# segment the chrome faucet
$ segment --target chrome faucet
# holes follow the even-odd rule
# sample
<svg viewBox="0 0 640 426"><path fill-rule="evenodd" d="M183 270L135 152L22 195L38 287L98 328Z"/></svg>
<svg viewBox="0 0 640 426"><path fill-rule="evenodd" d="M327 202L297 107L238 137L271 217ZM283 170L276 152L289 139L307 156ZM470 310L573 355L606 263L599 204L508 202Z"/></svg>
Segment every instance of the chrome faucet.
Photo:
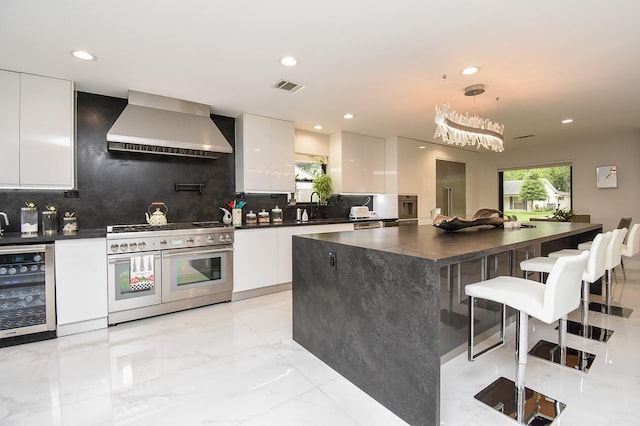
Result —
<svg viewBox="0 0 640 426"><path fill-rule="evenodd" d="M320 202L321 200L318 192L315 191L311 193L310 200L311 207L310 210L311 210L310 219L312 219L315 215L314 216L313 197L315 193L318 196L317 207L316 207L319 212Z"/></svg>
<svg viewBox="0 0 640 426"><path fill-rule="evenodd" d="M0 212L0 217L3 217L4 219L5 225L8 226L9 224L8 218L6 213L2 212ZM3 235L2 223L0 221L0 236Z"/></svg>

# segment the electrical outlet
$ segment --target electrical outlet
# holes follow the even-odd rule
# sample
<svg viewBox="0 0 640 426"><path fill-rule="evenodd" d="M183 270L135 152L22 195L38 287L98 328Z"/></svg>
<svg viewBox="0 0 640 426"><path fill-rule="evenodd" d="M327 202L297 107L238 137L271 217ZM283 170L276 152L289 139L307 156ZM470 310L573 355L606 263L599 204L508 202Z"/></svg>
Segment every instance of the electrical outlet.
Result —
<svg viewBox="0 0 640 426"><path fill-rule="evenodd" d="M330 268L334 270L335 271L337 271L337 257L335 253L333 252L329 252L329 262Z"/></svg>
<svg viewBox="0 0 640 426"><path fill-rule="evenodd" d="M64 191L64 198L79 198L79 191L77 190L66 190L68 191Z"/></svg>

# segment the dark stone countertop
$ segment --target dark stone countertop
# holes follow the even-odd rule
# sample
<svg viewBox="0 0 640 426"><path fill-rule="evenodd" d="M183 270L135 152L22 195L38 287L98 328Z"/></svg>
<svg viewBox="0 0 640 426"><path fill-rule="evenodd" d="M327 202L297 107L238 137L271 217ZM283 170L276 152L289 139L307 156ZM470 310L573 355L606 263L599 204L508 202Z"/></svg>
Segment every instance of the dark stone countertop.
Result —
<svg viewBox="0 0 640 426"><path fill-rule="evenodd" d="M4 233L0 238L0 246L6 245L25 244L41 244L52 243L56 241L76 239L95 238L102 238L106 237L106 229L82 229L74 234L63 234L60 232L54 235L44 235L41 233L35 236L25 236L23 237L21 233L15 232Z"/></svg>
<svg viewBox="0 0 640 426"><path fill-rule="evenodd" d="M255 224L250 224L242 223L244 225L235 227L236 230L251 229L274 228L296 226L308 226L332 224L353 223L366 223L383 221L381 222L393 222L399 220L396 218L377 217L375 218L359 219L337 218L331 218L313 219L306 222L290 221L285 221L281 223Z"/></svg>
<svg viewBox="0 0 640 426"><path fill-rule="evenodd" d="M352 246L433 260L441 266L461 262L479 257L503 252L535 243L543 243L565 237L590 231L600 230L603 225L565 222L536 222L536 228L505 229L500 227L482 227L468 228L454 232L447 232L430 225L372 229L356 232L334 233L306 236L305 237Z"/></svg>

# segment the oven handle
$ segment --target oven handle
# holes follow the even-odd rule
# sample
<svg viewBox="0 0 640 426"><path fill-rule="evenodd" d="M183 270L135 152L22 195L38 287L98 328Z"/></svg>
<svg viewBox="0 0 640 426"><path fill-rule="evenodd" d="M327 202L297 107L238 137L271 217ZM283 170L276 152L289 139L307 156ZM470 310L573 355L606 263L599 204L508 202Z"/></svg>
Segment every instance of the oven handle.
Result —
<svg viewBox="0 0 640 426"><path fill-rule="evenodd" d="M135 252L124 254L112 255L108 255L108 264L114 264L120 261L125 260L130 260L133 256L146 255L154 254L154 260L160 259L160 252L155 252Z"/></svg>
<svg viewBox="0 0 640 426"><path fill-rule="evenodd" d="M225 247L227 248L211 249L184 249L166 250L162 252L162 258L169 258L175 256L180 256L199 255L212 253L233 252L233 247Z"/></svg>

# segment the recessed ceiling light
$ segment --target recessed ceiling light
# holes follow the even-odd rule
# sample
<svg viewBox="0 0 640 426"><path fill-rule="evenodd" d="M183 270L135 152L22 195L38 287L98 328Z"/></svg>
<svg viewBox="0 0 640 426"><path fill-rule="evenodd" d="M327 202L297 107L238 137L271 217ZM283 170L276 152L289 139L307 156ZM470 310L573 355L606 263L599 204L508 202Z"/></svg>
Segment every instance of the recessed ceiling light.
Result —
<svg viewBox="0 0 640 426"><path fill-rule="evenodd" d="M461 72L462 75L472 75L478 72L479 71L479 67L472 66L464 69Z"/></svg>
<svg viewBox="0 0 640 426"><path fill-rule="evenodd" d="M287 57L283 57L280 62L283 66L292 67L296 65L297 63L297 59L291 56L285 56Z"/></svg>
<svg viewBox="0 0 640 426"><path fill-rule="evenodd" d="M426 149L426 146L424 145L422 145L417 148L419 149Z"/></svg>
<svg viewBox="0 0 640 426"><path fill-rule="evenodd" d="M561 123L564 124L568 124L573 123L574 120L570 118L569 118L562 120Z"/></svg>
<svg viewBox="0 0 640 426"><path fill-rule="evenodd" d="M319 125L315 125L314 128L314 129L319 130L323 129L323 126L318 124Z"/></svg>
<svg viewBox="0 0 640 426"><path fill-rule="evenodd" d="M77 58L82 60L89 61L93 61L97 60L97 57L89 52L80 50L74 50L76 51L72 51L72 55Z"/></svg>
<svg viewBox="0 0 640 426"><path fill-rule="evenodd" d="M350 113L348 113L344 115L344 118L347 119L353 119L355 117L354 114Z"/></svg>

